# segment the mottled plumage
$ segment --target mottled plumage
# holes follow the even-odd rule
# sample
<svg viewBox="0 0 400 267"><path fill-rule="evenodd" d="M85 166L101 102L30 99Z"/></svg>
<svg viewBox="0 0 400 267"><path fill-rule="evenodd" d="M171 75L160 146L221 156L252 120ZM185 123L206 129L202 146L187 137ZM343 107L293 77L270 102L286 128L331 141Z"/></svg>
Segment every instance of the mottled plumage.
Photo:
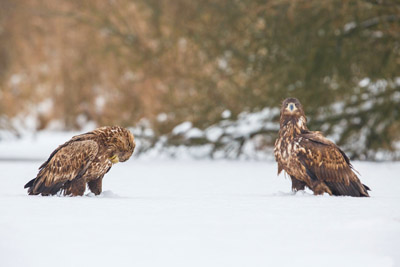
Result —
<svg viewBox="0 0 400 267"><path fill-rule="evenodd" d="M354 171L349 159L341 149L332 142L327 139L319 132L315 132L308 130L306 123L306 117L299 101L294 98L287 98L283 103L281 108L279 136L275 143L275 158L278 164L278 176L283 169L292 178L292 191L303 190L306 186L312 190L316 195L326 193L333 195L342 195L360 197L364 196L368 197L368 187L362 184Z"/></svg>
<svg viewBox="0 0 400 267"><path fill-rule="evenodd" d="M75 196L84 194L87 185L92 192L97 195L102 192L102 180L104 176L110 169L114 163L123 162L129 159L133 152L135 147L134 135L127 129L117 126L110 127L102 127L87 133L75 136L65 143L59 146L39 168L39 172L37 177L28 182L25 187L30 195L54 195L61 191L66 195L70 195Z"/></svg>

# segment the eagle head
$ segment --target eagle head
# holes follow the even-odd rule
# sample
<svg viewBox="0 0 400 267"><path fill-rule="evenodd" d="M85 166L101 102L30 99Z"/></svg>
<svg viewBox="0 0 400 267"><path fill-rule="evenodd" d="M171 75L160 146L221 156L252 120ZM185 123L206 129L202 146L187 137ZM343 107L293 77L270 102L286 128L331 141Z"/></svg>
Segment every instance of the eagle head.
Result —
<svg viewBox="0 0 400 267"><path fill-rule="evenodd" d="M122 162L127 161L133 153L135 148L135 143L133 134L128 130L127 129L123 129L126 130L126 134L125 138L122 138L121 147L120 145L119 161Z"/></svg>
<svg viewBox="0 0 400 267"><path fill-rule="evenodd" d="M305 128L306 126L306 117L301 104L299 100L295 98L286 98L282 103L281 109L281 113L280 122L281 126L285 125L290 121L291 121L297 126L300 128Z"/></svg>
<svg viewBox="0 0 400 267"><path fill-rule="evenodd" d="M110 161L114 164L120 162L125 162L130 158L134 151L136 145L133 134L127 129L117 126L113 126L115 127L111 127L111 136L109 144L109 148L111 156L110 157Z"/></svg>

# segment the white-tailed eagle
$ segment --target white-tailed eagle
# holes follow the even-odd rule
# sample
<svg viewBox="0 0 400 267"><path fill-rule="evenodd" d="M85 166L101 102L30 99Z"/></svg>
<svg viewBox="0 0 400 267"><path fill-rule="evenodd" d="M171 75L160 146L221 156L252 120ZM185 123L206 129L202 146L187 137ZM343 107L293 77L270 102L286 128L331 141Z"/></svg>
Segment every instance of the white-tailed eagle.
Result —
<svg viewBox="0 0 400 267"><path fill-rule="evenodd" d="M292 191L302 190L306 187L310 188L316 195L327 193L330 195L343 196L368 197L369 195L367 191L370 190L366 185L362 184L354 171L349 159L341 149L332 142L326 138L319 132L310 131L307 127L306 122L306 117L301 104L296 98L288 98L283 101L280 116L280 125L279 136L276 141L274 150L275 158L278 164L278 176L283 169L290 177L292 181Z"/></svg>
<svg viewBox="0 0 400 267"><path fill-rule="evenodd" d="M75 196L84 194L87 184L92 193L99 195L102 191L102 180L105 174L109 171L113 164L119 162L123 162L129 159L133 152L135 147L134 135L127 129L117 126L110 127L102 127L87 133L75 136L52 152L48 160L41 165L37 176L25 185L30 195L54 195L61 191L65 195Z"/></svg>

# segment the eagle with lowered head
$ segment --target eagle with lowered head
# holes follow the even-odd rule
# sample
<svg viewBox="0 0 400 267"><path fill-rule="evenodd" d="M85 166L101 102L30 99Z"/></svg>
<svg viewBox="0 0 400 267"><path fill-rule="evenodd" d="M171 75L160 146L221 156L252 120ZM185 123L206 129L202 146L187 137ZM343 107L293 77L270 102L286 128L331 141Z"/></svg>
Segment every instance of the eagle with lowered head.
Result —
<svg viewBox="0 0 400 267"><path fill-rule="evenodd" d="M130 158L135 148L135 143L133 134L127 129L117 126L111 127L102 127L80 135L75 136L52 152L48 160L39 167L39 172L36 177L27 183L24 188L28 188L29 195L44 195L42 196L54 195L62 191L64 195L78 196L82 196L86 189L86 184L96 196L102 192L102 180L104 176L111 168L113 164L126 161Z"/></svg>
<svg viewBox="0 0 400 267"><path fill-rule="evenodd" d="M280 116L280 125L279 136L276 141L274 150L275 158L278 164L278 176L283 169L291 178L293 191L303 190L306 186L312 190L315 195L327 193L330 195L343 196L368 197L368 187L360 182L349 159L341 149L317 131L310 131L306 124L307 120L301 104L296 98L288 98L283 101Z"/></svg>

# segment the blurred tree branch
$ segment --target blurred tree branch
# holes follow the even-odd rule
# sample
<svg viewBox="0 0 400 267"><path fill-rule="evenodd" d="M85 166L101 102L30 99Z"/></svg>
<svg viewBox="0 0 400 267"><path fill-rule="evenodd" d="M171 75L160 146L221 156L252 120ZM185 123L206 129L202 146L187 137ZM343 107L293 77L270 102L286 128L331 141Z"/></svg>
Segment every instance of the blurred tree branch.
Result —
<svg viewBox="0 0 400 267"><path fill-rule="evenodd" d="M10 119L18 115L36 117L38 130L46 127L54 122L60 122L64 129L77 129L92 120L100 125L109 124L134 125L142 119L148 118L156 136L166 136L175 144L170 132L177 124L190 120L197 128L204 129L220 122L222 112L229 110L234 121L243 111L256 112L266 107L278 107L285 97L294 96L301 100L310 119L310 128L317 129L325 124L326 132L334 134L338 125L345 125L335 141L349 147L355 157L365 158L382 147L390 151L399 138L392 133L399 123L398 113L388 108L396 110L396 86L384 88L379 96L366 92L358 83L368 78L371 84L381 81L394 84L399 76L400 52L400 9L398 1L382 0L329 1L309 0L275 0L271 1L251 0L232 1L226 0L189 1L183 0L134 0L94 1L6 0L1 2L0 25L0 111ZM345 107L359 109L354 113L334 113L331 107L335 103L344 103ZM241 137L234 137L232 151L240 152L245 143ZM367 112L363 108L366 96L379 100ZM361 150L350 146L358 135L366 138ZM273 137L273 131L254 134ZM363 133L364 126L371 128L367 134Z"/></svg>

